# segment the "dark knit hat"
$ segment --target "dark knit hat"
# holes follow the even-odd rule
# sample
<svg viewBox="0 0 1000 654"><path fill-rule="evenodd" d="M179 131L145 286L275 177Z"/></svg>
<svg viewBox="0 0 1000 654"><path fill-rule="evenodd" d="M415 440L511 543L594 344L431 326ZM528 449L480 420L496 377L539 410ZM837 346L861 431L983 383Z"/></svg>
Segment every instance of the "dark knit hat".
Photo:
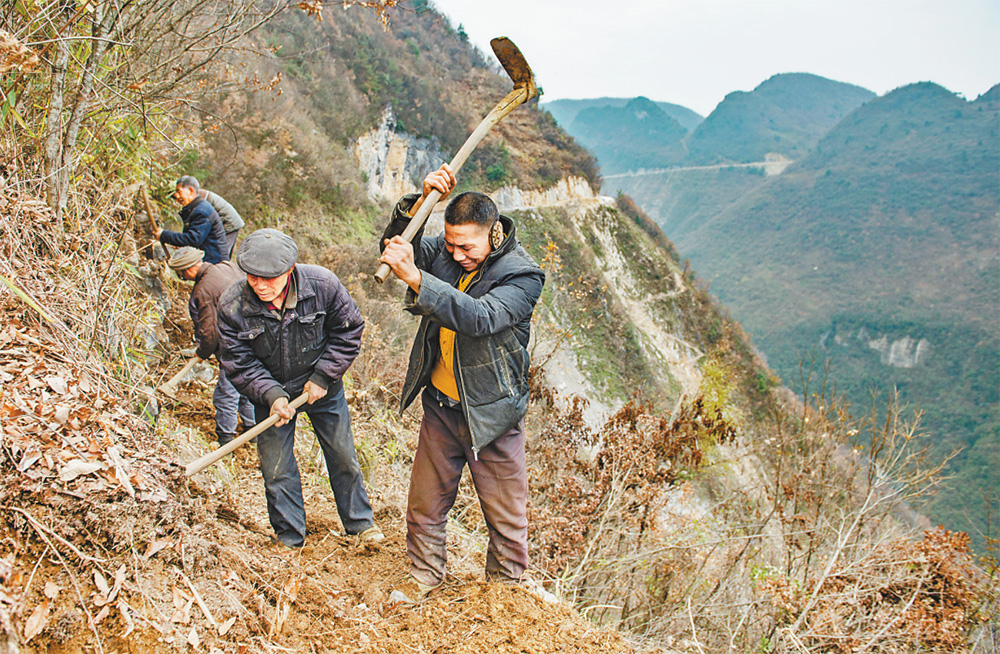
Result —
<svg viewBox="0 0 1000 654"><path fill-rule="evenodd" d="M254 232L243 240L237 253L237 265L244 272L255 277L270 278L277 277L291 270L297 259L298 249L293 239L280 231L268 228L264 228Z"/></svg>
<svg viewBox="0 0 1000 654"><path fill-rule="evenodd" d="M179 272L187 269L202 261L205 253L201 250L188 246L184 246L174 250L168 262L168 266L175 271Z"/></svg>

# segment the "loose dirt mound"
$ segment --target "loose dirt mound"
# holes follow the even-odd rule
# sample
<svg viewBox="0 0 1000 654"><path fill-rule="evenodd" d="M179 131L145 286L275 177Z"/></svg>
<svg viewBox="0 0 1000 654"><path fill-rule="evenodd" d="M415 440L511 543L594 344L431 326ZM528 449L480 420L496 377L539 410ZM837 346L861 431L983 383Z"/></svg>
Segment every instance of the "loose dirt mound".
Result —
<svg viewBox="0 0 1000 654"><path fill-rule="evenodd" d="M412 608L389 601L390 592L404 582L408 568L401 506L384 500L398 501L401 493L373 486L373 497L383 498L376 517L388 537L380 544L361 545L356 537L344 535L327 482L321 471L309 467L309 436L299 439L309 531L305 548L290 551L272 541L254 450L246 447L198 482L186 482L176 473L169 477L171 496L152 512L149 505L124 498L67 497L44 506L32 492L20 496L21 506L8 506L6 537L9 568L5 588L14 605L14 622L25 639L22 652L130 651L149 652L191 648L213 652L293 651L298 652L628 652L634 649L617 633L595 628L565 605L549 605L520 588L479 581L484 545L482 536L453 525L450 541L455 576L449 576L444 587ZM203 424L208 398L183 388L189 413L179 413L194 441L185 449L200 449L200 437L191 427ZM406 476L405 461L382 476Z"/></svg>

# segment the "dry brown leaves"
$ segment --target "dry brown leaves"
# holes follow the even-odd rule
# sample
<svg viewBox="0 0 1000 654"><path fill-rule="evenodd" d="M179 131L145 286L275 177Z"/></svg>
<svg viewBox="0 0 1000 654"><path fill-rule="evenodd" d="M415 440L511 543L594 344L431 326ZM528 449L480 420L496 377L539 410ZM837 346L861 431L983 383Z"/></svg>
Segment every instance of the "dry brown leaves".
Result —
<svg viewBox="0 0 1000 654"><path fill-rule="evenodd" d="M861 562L825 580L823 591L805 623L801 641L810 648L847 653L861 650L883 652L917 649L931 651L960 651L967 647L969 629L977 622L978 592L979 584L970 554L968 534L939 529L925 532L922 540L896 539L874 550ZM757 584L763 594L777 610L776 620L780 624L790 624L806 609L808 594L802 586L782 575L769 575Z"/></svg>
<svg viewBox="0 0 1000 654"><path fill-rule="evenodd" d="M163 501L167 495L162 483L157 482L150 468L162 468L163 459L140 449L136 434L148 431L149 426L123 406L122 399L113 395L95 381L93 371L78 366L52 351L53 344L42 341L44 334L13 319L0 328L0 350L3 354L0 376L3 386L0 392L0 434L3 438L3 451L22 479L15 484L21 492L39 493L55 492L80 498L96 493L113 496L121 492L142 501ZM7 305L7 317L16 313Z"/></svg>
<svg viewBox="0 0 1000 654"><path fill-rule="evenodd" d="M73 252L80 250L80 237L66 233L42 201L24 192L8 189L0 193L0 223L6 256L0 268L6 284L0 299L4 317L0 327L0 426L2 453L13 465L9 469L18 478L9 480L2 493L4 497L29 493L40 497L53 492L82 499L95 494L111 497L123 494L140 501L162 502L168 496L160 476L166 467L145 420L133 413L126 387L116 380L76 333L92 315L97 298L88 301L74 298L71 288L81 285L71 277ZM70 306L75 299L81 306Z"/></svg>
<svg viewBox="0 0 1000 654"><path fill-rule="evenodd" d="M11 34L0 29L0 75L15 69L19 69L23 71L29 71L37 65L39 60L36 54Z"/></svg>
<svg viewBox="0 0 1000 654"><path fill-rule="evenodd" d="M384 29L388 29L390 17L388 12L400 4L400 0L340 0L339 4L345 9L356 5L374 11ZM297 4L298 8L317 20L322 22L322 13L325 5L329 3L322 0L300 0Z"/></svg>
<svg viewBox="0 0 1000 654"><path fill-rule="evenodd" d="M704 445L729 441L735 438L735 429L720 415L709 415L700 396L682 408L675 420L653 415L648 408L636 401L629 402L607 420L599 432L590 431L583 418L586 401L575 397L566 409L553 406L547 417L545 431L533 442L531 459L539 462L535 478L542 480L535 489L529 519L536 563L549 573L558 574L582 552L591 537L598 513L615 503L615 523L642 533L650 527L649 509L676 482L681 472L696 470L702 463ZM552 404L553 398L550 390L536 392Z"/></svg>

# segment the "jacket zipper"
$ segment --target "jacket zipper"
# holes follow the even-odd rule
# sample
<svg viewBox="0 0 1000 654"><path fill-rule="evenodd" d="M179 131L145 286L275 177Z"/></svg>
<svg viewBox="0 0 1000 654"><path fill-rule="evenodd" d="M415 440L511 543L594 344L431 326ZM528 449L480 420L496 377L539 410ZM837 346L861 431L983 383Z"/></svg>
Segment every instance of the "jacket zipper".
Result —
<svg viewBox="0 0 1000 654"><path fill-rule="evenodd" d="M454 350L454 359L455 375L458 382L461 387L461 399L460 403L465 419L470 431L470 438L472 442L472 447L474 455L474 460L478 461L478 453L479 449L475 441L475 436L472 432L472 428L466 400L467 396L464 384L464 378L461 373L460 368L460 358L458 344L458 335L456 332L456 338Z"/></svg>
<svg viewBox="0 0 1000 654"><path fill-rule="evenodd" d="M464 384L464 378L461 373L461 369L459 349L459 335L457 331L455 334L454 355L454 373L461 389L460 397L463 414L470 429L470 434L473 447L474 459L478 462L478 453L479 449L476 445L474 435L472 432L471 423L466 400L467 396ZM464 292L468 294L472 288L482 277L484 266L479 269L475 274L474 278L468 284ZM458 281L456 285L461 281L461 274Z"/></svg>

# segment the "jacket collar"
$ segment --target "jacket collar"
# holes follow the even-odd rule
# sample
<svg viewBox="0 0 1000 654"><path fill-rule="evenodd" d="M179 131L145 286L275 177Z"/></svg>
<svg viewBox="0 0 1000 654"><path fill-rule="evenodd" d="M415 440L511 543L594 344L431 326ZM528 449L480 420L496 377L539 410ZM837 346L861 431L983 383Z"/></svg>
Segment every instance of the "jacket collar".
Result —
<svg viewBox="0 0 1000 654"><path fill-rule="evenodd" d="M196 285L200 282L200 281L205 275L214 265L206 262L202 262L202 264L199 269L194 280Z"/></svg>
<svg viewBox="0 0 1000 654"><path fill-rule="evenodd" d="M515 226L512 220L506 216L500 214L499 221L503 225L504 233L504 238L499 247L493 250L488 254L483 263L477 270L476 274L483 273L494 262L510 252L516 247L517 243Z"/></svg>
<svg viewBox="0 0 1000 654"><path fill-rule="evenodd" d="M489 254L484 262L484 266L492 261L501 257L513 250L517 246L516 231L514 223L510 218L501 214L499 220L503 227L504 231L504 239L498 248L494 250Z"/></svg>
<svg viewBox="0 0 1000 654"><path fill-rule="evenodd" d="M200 197L196 196L197 197L178 211L180 218L181 216L182 221L187 222L191 214L198 205L199 203L204 202Z"/></svg>

